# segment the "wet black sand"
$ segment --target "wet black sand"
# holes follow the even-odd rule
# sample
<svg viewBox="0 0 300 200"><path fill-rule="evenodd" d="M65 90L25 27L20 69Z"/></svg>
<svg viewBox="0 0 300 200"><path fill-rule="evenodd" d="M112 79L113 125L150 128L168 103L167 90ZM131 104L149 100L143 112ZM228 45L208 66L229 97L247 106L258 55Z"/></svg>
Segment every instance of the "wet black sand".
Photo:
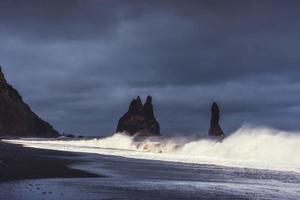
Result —
<svg viewBox="0 0 300 200"><path fill-rule="evenodd" d="M101 177L98 175L79 170L69 168L68 165L78 163L78 157L75 153L63 152L49 150L45 150L29 148L25 148L19 145L11 144L0 142L0 182L12 181L28 179L57 178L73 178L96 177Z"/></svg>
<svg viewBox="0 0 300 200"><path fill-rule="evenodd" d="M17 145L5 144L0 142L0 195L0 199L19 200L52 200L56 199L67 200L100 200L115 199L130 200L134 199L149 200L181 200L190 199L197 200L201 199L206 200L224 199L229 200L258 200L281 199L298 200L300 195L299 182L300 184L300 173L224 167L212 165L191 164L124 158L116 156L107 156L98 154L74 153L27 148ZM104 176L99 176L81 170L87 170ZM70 164L78 170L68 168Z"/></svg>

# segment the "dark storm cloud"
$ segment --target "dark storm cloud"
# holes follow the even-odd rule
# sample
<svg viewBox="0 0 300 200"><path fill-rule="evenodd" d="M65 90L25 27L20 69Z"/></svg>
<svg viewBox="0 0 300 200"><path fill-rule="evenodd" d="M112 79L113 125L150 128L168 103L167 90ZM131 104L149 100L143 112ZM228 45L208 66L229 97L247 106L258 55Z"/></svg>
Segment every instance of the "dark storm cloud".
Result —
<svg viewBox="0 0 300 200"><path fill-rule="evenodd" d="M300 126L295 119L299 118L300 86L299 75L300 29L299 1L95 1L83 1L67 0L41 1L37 0L21 1L0 1L0 59L8 80L21 92L25 99L40 116L51 122L58 130L84 134L107 134L114 131L118 119L127 109L129 101L138 94L145 98L149 94L153 95L157 117L161 123L163 133L206 133L209 121L209 107L212 101L218 101L222 107L223 125L225 130L229 132L239 127L244 123L251 123L259 125L268 125L291 130L299 130Z"/></svg>
<svg viewBox="0 0 300 200"><path fill-rule="evenodd" d="M74 1L70 0L62 1L57 0L51 1L42 1L30 0L25 2L20 0L14 0L10 1L1 1L1 15L0 13L2 28L5 29L7 34L12 34L17 36L26 37L33 40L62 39L77 39L104 36L120 22L118 14L122 15L117 6L112 5L107 1L98 4L94 1ZM111 15L111 11L117 12Z"/></svg>

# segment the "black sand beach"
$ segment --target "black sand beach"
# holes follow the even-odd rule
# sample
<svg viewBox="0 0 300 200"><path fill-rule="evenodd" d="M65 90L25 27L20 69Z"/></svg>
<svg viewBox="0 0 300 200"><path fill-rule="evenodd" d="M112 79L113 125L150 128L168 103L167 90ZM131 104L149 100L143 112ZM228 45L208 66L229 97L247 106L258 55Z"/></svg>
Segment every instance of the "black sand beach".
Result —
<svg viewBox="0 0 300 200"><path fill-rule="evenodd" d="M0 199L19 200L51 200L55 199L68 200L80 200L121 199L125 200L140 199L144 200L181 199L209 200L222 199L234 200L255 199L287 199L294 200L299 199L300 191L299 187L300 173L283 172L264 170L234 168L211 165L178 163L150 160L134 159L90 153L74 153L28 148L17 145L8 144L0 142ZM72 165L72 169L67 166ZM94 174L88 172L96 172Z"/></svg>
<svg viewBox="0 0 300 200"><path fill-rule="evenodd" d="M79 170L72 169L67 166L73 164L75 164L77 155L73 153L55 151L49 150L45 150L30 148L25 148L20 145L10 144L0 142L0 182L13 181L27 179L57 178L69 178L92 177L99 177L99 175L94 174Z"/></svg>

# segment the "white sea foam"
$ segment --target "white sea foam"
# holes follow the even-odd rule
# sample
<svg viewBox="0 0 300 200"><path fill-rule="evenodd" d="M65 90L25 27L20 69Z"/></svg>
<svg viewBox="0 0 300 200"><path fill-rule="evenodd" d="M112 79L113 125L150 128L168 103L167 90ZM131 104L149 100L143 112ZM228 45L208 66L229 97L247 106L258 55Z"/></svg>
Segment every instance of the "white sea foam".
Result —
<svg viewBox="0 0 300 200"><path fill-rule="evenodd" d="M28 147L61 150L65 151L82 152L119 156L132 158L158 160L190 163L213 164L237 167L245 167L263 169L284 170L300 172L300 133L294 133L276 130L269 128L256 128L244 126L222 140L192 136L157 137L143 138L132 137L119 133L107 138L81 139L69 140L71 139L47 140L26 139L20 140L4 140L7 142L22 144Z"/></svg>

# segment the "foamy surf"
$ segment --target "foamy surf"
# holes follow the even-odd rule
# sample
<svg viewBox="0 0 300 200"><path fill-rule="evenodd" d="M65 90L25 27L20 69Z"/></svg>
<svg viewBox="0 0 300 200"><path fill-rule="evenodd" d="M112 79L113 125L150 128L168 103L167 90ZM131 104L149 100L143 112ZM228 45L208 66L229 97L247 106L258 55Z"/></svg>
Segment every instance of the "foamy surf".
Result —
<svg viewBox="0 0 300 200"><path fill-rule="evenodd" d="M244 126L229 136L221 140L191 136L158 137L142 138L132 137L119 133L110 137L89 139L54 139L48 140L35 139L3 140L6 142L21 144L28 147L76 152L93 153L139 159L144 159L177 162L201 164L211 164L224 166L275 170L300 172L300 134L282 131L269 128L256 128Z"/></svg>

